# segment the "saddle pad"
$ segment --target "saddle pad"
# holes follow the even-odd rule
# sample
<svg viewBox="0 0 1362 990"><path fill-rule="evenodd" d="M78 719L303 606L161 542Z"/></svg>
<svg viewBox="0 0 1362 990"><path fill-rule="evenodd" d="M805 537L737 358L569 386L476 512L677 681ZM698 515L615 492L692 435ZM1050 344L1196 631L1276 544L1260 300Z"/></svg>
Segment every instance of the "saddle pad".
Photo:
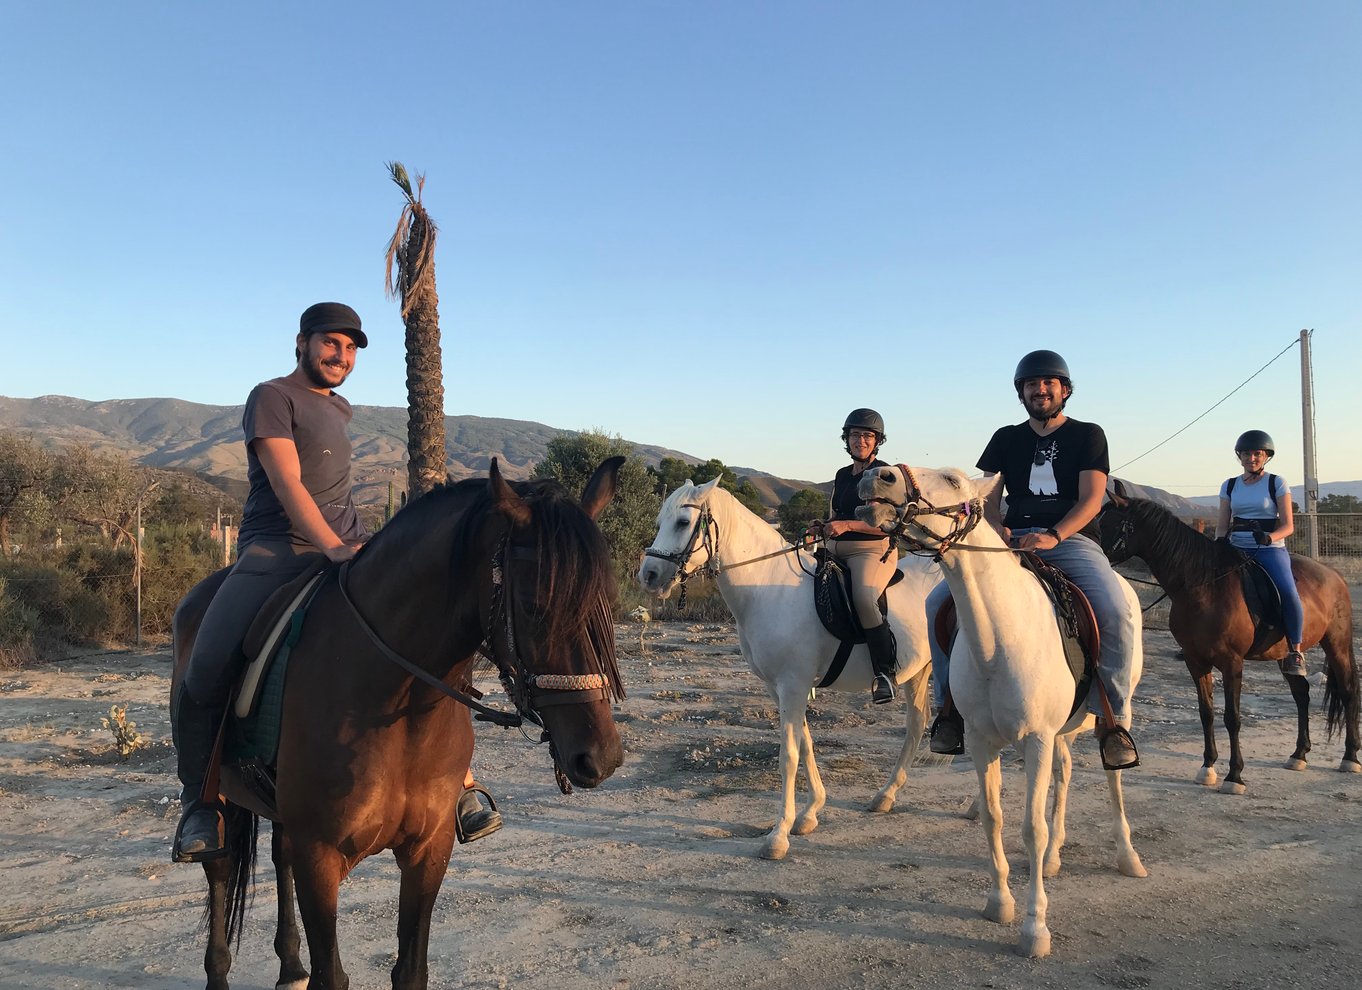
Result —
<svg viewBox="0 0 1362 990"><path fill-rule="evenodd" d="M838 648L827 671L817 684L816 688L825 688L835 683L843 671L853 645L867 642L865 634L852 603L851 574L834 558L821 548L814 554L818 562L814 576L814 600L815 610L826 630L840 641ZM896 569L878 600L878 606L887 623L887 591L905 576L901 570ZM892 637L897 657L897 643Z"/></svg>
<svg viewBox="0 0 1362 990"><path fill-rule="evenodd" d="M308 574L303 574L273 594L253 624L246 641L248 656L255 655L243 676L234 705L234 714L239 718L246 718L251 714L263 675L293 623L293 618L299 607L324 576L325 571L318 570ZM263 637L259 634L262 628L269 628Z"/></svg>
<svg viewBox="0 0 1362 990"><path fill-rule="evenodd" d="M1250 657L1259 656L1285 635L1279 591L1266 570L1250 557L1242 568L1240 577L1245 604L1254 624L1254 641L1248 653Z"/></svg>

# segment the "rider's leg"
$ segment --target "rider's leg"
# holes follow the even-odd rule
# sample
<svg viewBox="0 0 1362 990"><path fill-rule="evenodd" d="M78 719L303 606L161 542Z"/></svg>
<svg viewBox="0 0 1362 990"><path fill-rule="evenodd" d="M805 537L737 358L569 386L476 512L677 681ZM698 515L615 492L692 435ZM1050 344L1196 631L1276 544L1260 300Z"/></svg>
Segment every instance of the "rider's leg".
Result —
<svg viewBox="0 0 1362 990"><path fill-rule="evenodd" d="M872 699L875 703L887 703L895 699L896 658L892 635L879 610L878 600L888 583L897 562L887 539L860 541L840 539L832 541L837 555L846 565L851 574L853 605L866 636L873 670Z"/></svg>
<svg viewBox="0 0 1362 990"><path fill-rule="evenodd" d="M1138 634L1138 617L1131 608L1114 570L1097 543L1081 535L1073 535L1052 549L1038 552L1042 559L1059 567L1082 590L1089 601L1098 624L1100 639L1099 673L1117 724L1128 730L1131 723L1131 702L1134 686L1134 654ZM1104 760L1114 766L1126 764L1136 759L1132 741L1108 735L1109 727L1104 724L1100 697L1094 690L1089 697L1089 709L1099 714L1099 736L1103 741Z"/></svg>
<svg viewBox="0 0 1362 990"><path fill-rule="evenodd" d="M1260 548L1253 555L1253 559L1267 571L1277 589L1280 598L1284 625L1290 652L1282 664L1283 673L1292 676L1304 676L1307 672L1302 650L1304 616L1303 608L1290 563L1289 554L1284 547L1269 546Z"/></svg>
<svg viewBox="0 0 1362 990"><path fill-rule="evenodd" d="M950 588L943 579L928 595L925 601L929 647L932 664L932 678L934 697L938 713L932 724L930 732L929 747L934 754L949 755L963 753L963 722L949 695L949 677L950 661L949 654L940 644L936 635L936 617L941 607L950 597Z"/></svg>
<svg viewBox="0 0 1362 990"><path fill-rule="evenodd" d="M177 753L177 767L182 785L182 816L175 837L173 856L177 861L199 861L223 854L221 811L214 801L202 799L202 789L219 727L233 687L245 663L241 645L250 624L270 595L311 564L317 553L286 544L256 543L247 547L206 610L172 712L172 727Z"/></svg>

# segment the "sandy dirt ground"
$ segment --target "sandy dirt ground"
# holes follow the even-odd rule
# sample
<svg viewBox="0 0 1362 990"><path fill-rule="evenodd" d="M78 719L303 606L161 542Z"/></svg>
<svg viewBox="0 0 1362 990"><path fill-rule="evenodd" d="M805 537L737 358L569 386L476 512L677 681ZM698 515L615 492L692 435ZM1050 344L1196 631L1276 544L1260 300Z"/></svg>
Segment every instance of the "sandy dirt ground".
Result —
<svg viewBox="0 0 1362 990"><path fill-rule="evenodd" d="M508 824L498 835L456 850L435 914L431 955L432 987L630 988L1071 987L1355 988L1362 985L1362 776L1337 773L1342 740L1326 741L1322 714L1312 715L1315 750L1304 773L1281 768L1294 740L1294 709L1274 664L1249 670L1244 705L1248 795L1232 797L1194 784L1202 746L1190 682L1156 608L1146 630L1147 667L1134 712L1144 766L1125 775L1128 816L1149 877L1124 879L1113 866L1105 783L1091 739L1078 746L1063 872L1048 883L1053 956L1027 961L1011 951L1018 929L983 920L987 862L981 827L963 817L977 784L968 759L921 758L891 814L866 812L900 744L903 710L831 692L819 693L809 719L830 797L817 832L793 839L787 860L767 862L755 854L777 811L775 710L739 653L731 625L653 623L640 650L638 626L620 626L621 663L630 696L618 709L627 762L602 788L563 796L556 791L547 754L514 732L481 725L475 768L501 800ZM167 861L177 807L167 714L168 653L98 653L0 675L0 989L202 987L201 869ZM397 875L390 856L363 862L341 890L342 953L354 988L387 987L394 957ZM263 837L256 900L232 974L234 988L273 988L273 878ZM1005 842L1018 901L1028 875L1019 829L1022 776L1019 760L1004 760ZM123 705L151 745L122 763L99 719L114 704Z"/></svg>

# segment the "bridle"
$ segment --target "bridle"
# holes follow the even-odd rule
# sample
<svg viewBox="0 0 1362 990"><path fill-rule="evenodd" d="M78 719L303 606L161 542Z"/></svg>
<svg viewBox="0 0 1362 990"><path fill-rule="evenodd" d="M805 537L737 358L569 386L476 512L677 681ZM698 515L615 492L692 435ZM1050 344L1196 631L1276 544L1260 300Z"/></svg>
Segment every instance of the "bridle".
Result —
<svg viewBox="0 0 1362 990"><path fill-rule="evenodd" d="M360 612L347 588L347 576L351 561L344 562L335 573L341 596L359 626L381 654L420 681L476 712L476 719L515 729L528 722L541 729L540 742L548 742L553 756L555 776L561 791L571 793L571 786L561 768L554 744L541 716L540 709L557 705L588 703L610 699L610 681L603 673L571 674L537 674L530 669L517 645L515 599L507 559L520 560L536 558L534 546L512 544L509 532L500 541L491 561L492 592L483 639L477 650L494 664L506 694L515 706L515 713L490 707L477 700L481 693L469 694L452 687L391 648Z"/></svg>
<svg viewBox="0 0 1362 990"><path fill-rule="evenodd" d="M904 478L906 501L901 505L884 498L873 499L894 507L897 518L894 528L888 532L889 537L904 544L912 554L931 556L938 562L979 524L983 517L983 500L978 498L938 507L925 497L909 466L901 464L895 466ZM943 535L938 535L918 522L918 517L939 516L951 519L952 523L950 531ZM923 536L912 535L909 530L915 530Z"/></svg>
<svg viewBox="0 0 1362 990"><path fill-rule="evenodd" d="M707 578L716 576L722 569L716 558L716 547L719 536L719 529L708 504L692 503L681 503L677 508L692 508L698 510L697 519L684 548L677 553L664 553L650 546L644 550L644 556L663 560L675 565L677 573L676 579L681 589L677 608L684 608L687 590L686 582L698 573ZM696 552L701 547L707 552L704 563L690 570L686 568Z"/></svg>

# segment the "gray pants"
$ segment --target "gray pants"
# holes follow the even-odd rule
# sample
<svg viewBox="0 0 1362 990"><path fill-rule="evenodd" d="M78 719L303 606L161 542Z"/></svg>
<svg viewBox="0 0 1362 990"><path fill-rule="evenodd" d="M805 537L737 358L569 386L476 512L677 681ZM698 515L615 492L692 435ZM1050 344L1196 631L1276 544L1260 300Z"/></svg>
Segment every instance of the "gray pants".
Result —
<svg viewBox="0 0 1362 990"><path fill-rule="evenodd" d="M321 555L314 548L294 546L285 542L255 542L243 549L237 562L208 606L197 635L184 680L185 691L201 706L219 707L227 703L229 693L246 665L243 643L251 624L270 595L308 568Z"/></svg>
<svg viewBox="0 0 1362 990"><path fill-rule="evenodd" d="M881 559L889 548L889 540L852 540L835 538L827 541L828 548L834 557L846 566L851 575L853 604L863 629L878 627L884 621L879 609L878 602L897 566L897 556L891 552L882 564Z"/></svg>

